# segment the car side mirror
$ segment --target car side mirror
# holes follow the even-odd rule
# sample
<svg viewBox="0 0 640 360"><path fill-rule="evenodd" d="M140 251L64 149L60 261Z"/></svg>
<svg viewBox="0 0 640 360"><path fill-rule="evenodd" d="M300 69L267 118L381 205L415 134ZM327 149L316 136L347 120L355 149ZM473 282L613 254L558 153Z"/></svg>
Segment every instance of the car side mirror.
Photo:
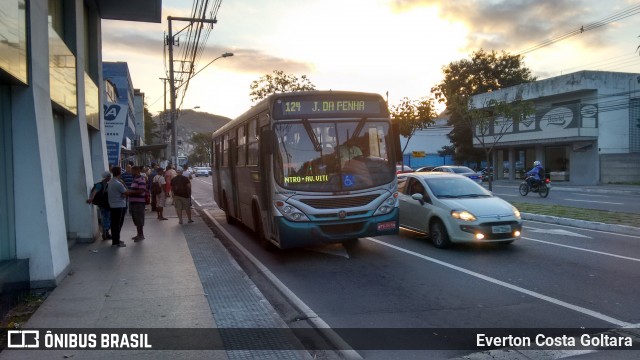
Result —
<svg viewBox="0 0 640 360"><path fill-rule="evenodd" d="M419 193L416 193L411 195L411 198L420 202L422 206L426 202L424 201L424 197L423 195Z"/></svg>

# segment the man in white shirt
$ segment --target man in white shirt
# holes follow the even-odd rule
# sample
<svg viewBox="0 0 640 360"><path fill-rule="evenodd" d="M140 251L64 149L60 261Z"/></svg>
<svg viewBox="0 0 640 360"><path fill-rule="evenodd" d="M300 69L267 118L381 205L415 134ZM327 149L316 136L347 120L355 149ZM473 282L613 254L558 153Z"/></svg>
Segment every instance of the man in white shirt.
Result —
<svg viewBox="0 0 640 360"><path fill-rule="evenodd" d="M192 180L193 178L192 172L189 170L189 166L186 164L184 164L183 167L182 175Z"/></svg>

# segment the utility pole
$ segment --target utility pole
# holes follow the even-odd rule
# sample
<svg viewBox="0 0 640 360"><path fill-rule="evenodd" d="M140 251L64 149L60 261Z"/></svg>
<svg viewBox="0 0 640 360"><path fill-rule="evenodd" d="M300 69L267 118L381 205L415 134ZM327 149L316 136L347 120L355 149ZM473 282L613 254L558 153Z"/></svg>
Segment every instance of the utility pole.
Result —
<svg viewBox="0 0 640 360"><path fill-rule="evenodd" d="M174 62L173 55L174 37L172 29L172 21L183 21L191 23L186 27L191 26L195 23L206 23L213 24L217 23L217 19L203 19L168 16L168 36L167 40L169 56L169 75L170 97L170 104L171 108L170 112L170 116L172 131L171 147L170 152L173 166L176 167L177 165L178 150L177 143L177 132L176 95L176 90L174 74ZM182 30L175 34L178 35Z"/></svg>

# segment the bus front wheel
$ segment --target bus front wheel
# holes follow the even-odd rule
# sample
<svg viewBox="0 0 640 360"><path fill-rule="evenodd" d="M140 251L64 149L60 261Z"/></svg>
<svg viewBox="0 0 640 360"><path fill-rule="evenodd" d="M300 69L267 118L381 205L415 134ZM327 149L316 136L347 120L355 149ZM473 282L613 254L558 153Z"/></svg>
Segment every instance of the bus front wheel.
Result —
<svg viewBox="0 0 640 360"><path fill-rule="evenodd" d="M260 212L255 204L253 207L253 216L255 229L255 233L261 246L268 251L272 251L276 249L275 245L270 242L266 237L264 230L263 224L261 219Z"/></svg>
<svg viewBox="0 0 640 360"><path fill-rule="evenodd" d="M227 197L225 195L224 200L224 206L225 216L226 220L229 225L234 225L236 221L235 218L232 217L230 213L230 209L229 209Z"/></svg>

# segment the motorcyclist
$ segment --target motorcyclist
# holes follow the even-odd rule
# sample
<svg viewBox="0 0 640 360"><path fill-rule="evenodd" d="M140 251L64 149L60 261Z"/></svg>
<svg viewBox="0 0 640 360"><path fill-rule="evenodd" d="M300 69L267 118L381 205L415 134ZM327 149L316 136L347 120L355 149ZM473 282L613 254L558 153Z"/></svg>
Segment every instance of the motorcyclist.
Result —
<svg viewBox="0 0 640 360"><path fill-rule="evenodd" d="M526 173L527 177L527 182L530 188L533 188L535 183L539 182L543 179L544 175L544 170L541 164L541 162L536 160L533 164L534 166L531 170Z"/></svg>

